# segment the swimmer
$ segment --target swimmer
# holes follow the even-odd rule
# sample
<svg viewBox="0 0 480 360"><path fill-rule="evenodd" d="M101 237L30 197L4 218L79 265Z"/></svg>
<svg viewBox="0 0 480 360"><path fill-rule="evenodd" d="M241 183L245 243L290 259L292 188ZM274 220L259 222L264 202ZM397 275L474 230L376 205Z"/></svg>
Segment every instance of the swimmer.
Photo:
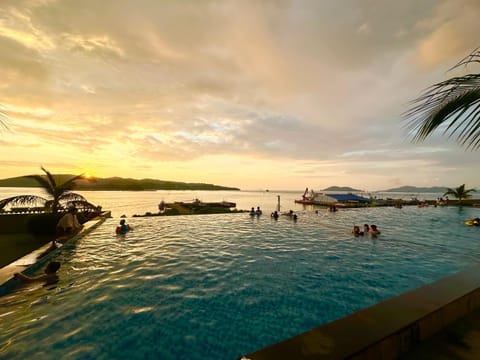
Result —
<svg viewBox="0 0 480 360"><path fill-rule="evenodd" d="M360 231L360 227L358 225L354 225L352 232L355 236L363 236L364 234L365 233Z"/></svg>
<svg viewBox="0 0 480 360"><path fill-rule="evenodd" d="M374 236L381 234L381 233L377 228L377 226L372 224L371 226L370 224L370 233L373 237Z"/></svg>
<svg viewBox="0 0 480 360"><path fill-rule="evenodd" d="M370 228L368 224L364 224L363 229L363 231L365 235L370 233Z"/></svg>
<svg viewBox="0 0 480 360"><path fill-rule="evenodd" d="M116 233L119 234L126 234L129 230L130 232L131 228L129 224L126 224L126 222L123 218L120 222L120 224L116 229Z"/></svg>
<svg viewBox="0 0 480 360"><path fill-rule="evenodd" d="M45 267L44 274L32 277L25 275L21 273L15 273L13 276L23 282L28 282L43 281L47 284L52 284L58 282L59 278L58 277L57 272L61 265L60 262L52 261Z"/></svg>

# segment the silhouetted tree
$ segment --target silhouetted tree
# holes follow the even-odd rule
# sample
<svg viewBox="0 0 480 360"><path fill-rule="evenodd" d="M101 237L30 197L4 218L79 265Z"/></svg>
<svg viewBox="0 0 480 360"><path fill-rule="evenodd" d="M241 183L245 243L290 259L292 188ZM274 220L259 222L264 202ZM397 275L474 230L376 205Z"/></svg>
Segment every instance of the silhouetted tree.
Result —
<svg viewBox="0 0 480 360"><path fill-rule="evenodd" d="M447 188L447 190L444 194L444 196L449 195L451 195L458 199L460 204L461 204L463 199L467 199L473 196L469 193L477 191L474 189L465 189L465 184L462 184L462 185L456 188Z"/></svg>
<svg viewBox="0 0 480 360"><path fill-rule="evenodd" d="M71 192L75 185L75 181L83 178L83 174L78 175L71 178L65 182L61 184L57 184L54 176L43 167L40 168L45 172L46 176L36 175L32 175L26 176L36 180L45 191L53 198L51 202L51 211L54 213L58 212L60 201L66 201L64 202L75 201L87 201L82 195L75 193Z"/></svg>

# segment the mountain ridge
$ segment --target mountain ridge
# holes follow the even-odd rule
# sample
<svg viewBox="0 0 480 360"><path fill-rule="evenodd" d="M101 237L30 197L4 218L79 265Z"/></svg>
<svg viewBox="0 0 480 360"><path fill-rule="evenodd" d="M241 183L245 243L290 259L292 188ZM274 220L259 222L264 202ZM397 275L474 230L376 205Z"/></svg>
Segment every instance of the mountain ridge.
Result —
<svg viewBox="0 0 480 360"><path fill-rule="evenodd" d="M444 186L439 186L425 187L407 186L402 186L400 187L377 191L378 192L399 192L428 193L444 193L447 191L448 187Z"/></svg>
<svg viewBox="0 0 480 360"><path fill-rule="evenodd" d="M139 179L116 177L108 178L94 178L93 180L81 179L76 182L75 190L110 191L134 191L157 190L209 190L213 191L224 190L228 190L239 191L239 188L222 186L213 184L201 183L192 183L169 181L160 180L148 178ZM40 187L36 180L28 177L29 175L10 178L0 179L0 187ZM75 176L68 174L54 174L55 181L60 184Z"/></svg>

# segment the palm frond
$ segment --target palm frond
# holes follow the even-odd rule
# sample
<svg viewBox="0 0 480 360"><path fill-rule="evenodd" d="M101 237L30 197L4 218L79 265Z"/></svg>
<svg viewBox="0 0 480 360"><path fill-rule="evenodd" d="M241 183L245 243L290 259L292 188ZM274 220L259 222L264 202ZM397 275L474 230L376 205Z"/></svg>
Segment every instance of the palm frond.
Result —
<svg viewBox="0 0 480 360"><path fill-rule="evenodd" d="M476 73L449 79L433 85L425 90L423 94L410 103L410 108L402 115L408 121L406 127L414 142L423 141L442 125L446 125L444 132L449 137L455 137L460 144L468 149L477 150L480 146L480 74ZM468 56L455 65L452 69L472 63L480 63L480 48L477 48Z"/></svg>
<svg viewBox="0 0 480 360"><path fill-rule="evenodd" d="M78 201L87 201L86 198L79 194L72 192L65 192L59 197L59 201L63 203Z"/></svg>
<svg viewBox="0 0 480 360"><path fill-rule="evenodd" d="M37 206L45 206L47 199L44 198L39 196L33 195L20 195L18 196L11 197L4 199L0 200L0 209L2 209L8 206L28 206L32 207Z"/></svg>
<svg viewBox="0 0 480 360"><path fill-rule="evenodd" d="M48 179L43 176L39 175L28 175L24 177L30 178L36 180L39 185L50 195L53 196L55 191L54 188Z"/></svg>
<svg viewBox="0 0 480 360"><path fill-rule="evenodd" d="M52 188L58 187L57 186L56 182L52 174L48 171L42 166L41 167L42 171L44 171L47 177L49 182L50 182Z"/></svg>
<svg viewBox="0 0 480 360"><path fill-rule="evenodd" d="M75 181L83 178L84 174L82 172L82 174L75 176L71 178L62 184L58 186L58 188L63 190L64 191L72 190L73 189L75 185Z"/></svg>
<svg viewBox="0 0 480 360"><path fill-rule="evenodd" d="M480 63L480 47L475 48L470 54L461 60L455 65L451 68L448 70L450 71L461 66L465 65L465 66L473 62L475 62Z"/></svg>
<svg viewBox="0 0 480 360"><path fill-rule="evenodd" d="M10 119L4 112L0 111L0 124L3 128L8 129L8 122Z"/></svg>
<svg viewBox="0 0 480 360"><path fill-rule="evenodd" d="M98 207L95 205L85 200L74 200L76 201L71 201L70 204L71 204L80 211L97 211Z"/></svg>

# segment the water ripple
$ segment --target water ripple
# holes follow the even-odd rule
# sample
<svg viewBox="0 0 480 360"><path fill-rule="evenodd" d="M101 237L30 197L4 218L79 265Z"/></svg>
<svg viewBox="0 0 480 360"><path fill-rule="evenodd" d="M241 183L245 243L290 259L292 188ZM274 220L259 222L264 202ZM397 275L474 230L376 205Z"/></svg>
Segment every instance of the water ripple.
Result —
<svg viewBox="0 0 480 360"><path fill-rule="evenodd" d="M0 356L8 358L135 358L190 359L221 358L230 359L304 331L474 264L479 255L478 232L463 225L463 219L471 214L448 208L412 209L366 209L317 214L304 211L296 223L283 216L276 221L267 216L252 218L244 214L165 218L135 218L134 230L124 236L114 236L117 220L111 219L57 257L62 263L59 285L48 289L38 285L23 287L0 299ZM378 223L383 234L377 238L353 237L350 232L353 224Z"/></svg>

